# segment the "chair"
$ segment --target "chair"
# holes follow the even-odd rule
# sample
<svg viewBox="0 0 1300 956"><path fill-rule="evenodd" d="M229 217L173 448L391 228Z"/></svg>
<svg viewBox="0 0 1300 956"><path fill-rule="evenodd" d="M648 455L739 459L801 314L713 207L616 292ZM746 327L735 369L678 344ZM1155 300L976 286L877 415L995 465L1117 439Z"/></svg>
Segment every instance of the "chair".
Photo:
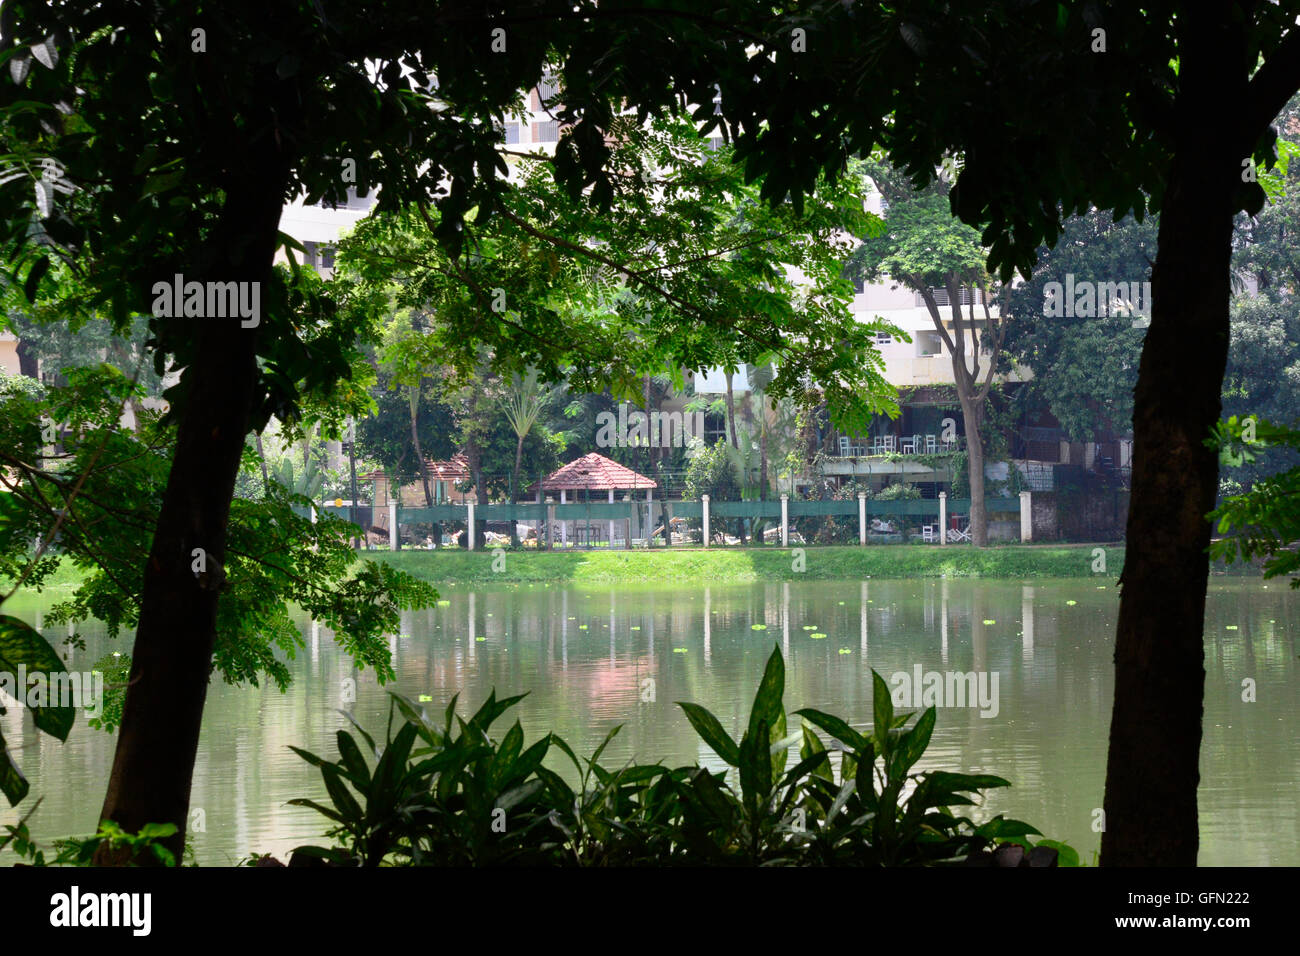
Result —
<svg viewBox="0 0 1300 956"><path fill-rule="evenodd" d="M887 435L882 437L885 451L891 453L895 452L896 448L896 437L893 435Z"/></svg>
<svg viewBox="0 0 1300 956"><path fill-rule="evenodd" d="M903 439L901 445L901 452L904 454L915 454L917 451L917 443L919 436L911 436Z"/></svg>
<svg viewBox="0 0 1300 956"><path fill-rule="evenodd" d="M839 453L840 457L852 457L852 449L850 439L846 436L840 436L838 440L839 446Z"/></svg>
<svg viewBox="0 0 1300 956"><path fill-rule="evenodd" d="M937 445L936 436L932 434L927 434L925 437L925 445L926 453L933 454L937 451Z"/></svg>
<svg viewBox="0 0 1300 956"><path fill-rule="evenodd" d="M934 543L937 539L935 531L936 526L927 524L922 526L922 540L926 543Z"/></svg>

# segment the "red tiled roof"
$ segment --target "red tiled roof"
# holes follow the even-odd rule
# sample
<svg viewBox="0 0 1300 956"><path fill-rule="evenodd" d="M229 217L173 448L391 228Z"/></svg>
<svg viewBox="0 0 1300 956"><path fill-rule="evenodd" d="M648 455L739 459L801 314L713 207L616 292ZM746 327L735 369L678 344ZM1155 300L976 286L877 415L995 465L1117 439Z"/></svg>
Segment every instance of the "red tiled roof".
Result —
<svg viewBox="0 0 1300 956"><path fill-rule="evenodd" d="M655 481L597 453L591 453L564 466L542 480L543 491L576 490L602 491L624 489L652 489L658 487Z"/></svg>
<svg viewBox="0 0 1300 956"><path fill-rule="evenodd" d="M462 453L458 453L447 461L431 461L427 462L429 480L441 481L460 482L470 480L470 475L467 457Z"/></svg>

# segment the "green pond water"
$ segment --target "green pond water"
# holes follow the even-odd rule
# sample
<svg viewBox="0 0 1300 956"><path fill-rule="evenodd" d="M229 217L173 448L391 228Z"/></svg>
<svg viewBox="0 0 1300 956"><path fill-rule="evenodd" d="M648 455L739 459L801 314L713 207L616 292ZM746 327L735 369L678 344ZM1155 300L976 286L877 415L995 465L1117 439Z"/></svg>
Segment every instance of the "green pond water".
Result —
<svg viewBox="0 0 1300 956"><path fill-rule="evenodd" d="M844 717L860 729L870 724L872 667L889 681L896 673L996 672L996 707L941 706L934 739L918 768L997 773L1013 782L1012 789L992 792L982 813L1005 812L1075 846L1089 863L1101 840L1094 828L1102 798L1113 680L1112 655L1119 591L1100 579L1051 582L884 580L657 588L444 588L447 605L408 614L390 644L398 677L392 688L439 710L460 690L463 714L495 687L499 694L530 692L516 711L530 741L550 730L563 735L580 755L590 754L614 724L624 728L601 760L721 764L698 740L675 701L703 703L738 737L767 655L779 644L787 660L786 710L812 706ZM1205 638L1207 679L1200 796L1202 865L1296 864L1300 849L1300 766L1299 593L1252 579L1214 578L1209 592ZM278 854L319 838L327 822L310 810L285 805L293 797L324 798L319 773L290 751L291 743L334 758L334 731L348 725L337 709L345 708L379 737L388 713L387 692L370 671L358 672L325 629L301 620L306 645L290 665L295 680L287 692L214 683L209 693L192 797L194 854L205 865L231 865L253 851ZM91 832L111 765L114 737L78 722L66 744L36 732L24 710L10 706L0 725L33 789L18 809L0 809L0 824L14 822L38 795L45 798L31 825L41 840ZM86 626L87 648L68 652L68 669L85 671L107 651L130 648ZM51 599L30 593L7 601L5 611L36 623ZM1243 701L1243 681L1254 681L1254 702ZM56 628L43 629L53 642L65 635Z"/></svg>

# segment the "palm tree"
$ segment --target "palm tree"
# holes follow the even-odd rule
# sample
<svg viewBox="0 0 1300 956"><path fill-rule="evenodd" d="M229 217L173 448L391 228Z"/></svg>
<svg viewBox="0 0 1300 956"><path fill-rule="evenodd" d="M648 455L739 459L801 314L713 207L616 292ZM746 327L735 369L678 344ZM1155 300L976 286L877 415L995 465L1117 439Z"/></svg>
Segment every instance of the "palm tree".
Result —
<svg viewBox="0 0 1300 956"><path fill-rule="evenodd" d="M522 463L523 444L526 437L536 424L547 402L547 392L539 386L537 370L531 366L523 377L516 373L503 399L503 411L517 439L514 467L511 477L511 504L518 502L518 478ZM517 521L511 520L511 547L518 547Z"/></svg>

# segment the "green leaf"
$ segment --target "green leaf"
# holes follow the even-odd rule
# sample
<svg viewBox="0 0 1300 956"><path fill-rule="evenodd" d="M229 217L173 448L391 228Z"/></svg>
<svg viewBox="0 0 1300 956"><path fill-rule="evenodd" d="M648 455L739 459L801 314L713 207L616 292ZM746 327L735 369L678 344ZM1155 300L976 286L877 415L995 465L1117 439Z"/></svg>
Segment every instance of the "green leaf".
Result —
<svg viewBox="0 0 1300 956"><path fill-rule="evenodd" d="M764 673L752 705L747 732L754 734L760 721L765 724L770 732L783 722L784 663L779 646L774 649L767 662Z"/></svg>
<svg viewBox="0 0 1300 956"><path fill-rule="evenodd" d="M737 768L740 764L740 750L738 746L726 732L716 717L703 707L690 703L678 702L695 730L711 749L730 766Z"/></svg>
<svg viewBox="0 0 1300 956"><path fill-rule="evenodd" d="M67 671L54 648L31 626L12 616L0 615L0 673L11 673L14 688L17 693L25 695L27 688L17 686L19 665L24 666L28 678L35 674L43 674L50 697L54 695L56 682L61 682L58 675L67 675ZM62 741L66 740L75 719L75 708L71 706L28 707L38 729Z"/></svg>
<svg viewBox="0 0 1300 956"><path fill-rule="evenodd" d="M932 706L925 711L914 727L899 738L889 771L891 778L900 779L904 777L924 752L930 741L936 721L936 709Z"/></svg>
<svg viewBox="0 0 1300 956"><path fill-rule="evenodd" d="M889 688L884 679L873 668L873 714L874 722L872 739L883 757L887 760L891 747L889 731L893 725L894 713L892 698Z"/></svg>
<svg viewBox="0 0 1300 956"><path fill-rule="evenodd" d="M370 782L370 772L361 752L354 739L346 731L340 730L336 734L338 747L343 764L355 785L360 789L367 787Z"/></svg>
<svg viewBox="0 0 1300 956"><path fill-rule="evenodd" d="M13 761L2 734L0 734L0 789L12 807L25 798L29 790L29 784L17 766Z"/></svg>
<svg viewBox="0 0 1300 956"><path fill-rule="evenodd" d="M794 712L799 716L818 727L829 734L834 738L848 745L856 751L861 749L868 743L868 738L852 728L849 724L836 716L813 709L807 708Z"/></svg>

